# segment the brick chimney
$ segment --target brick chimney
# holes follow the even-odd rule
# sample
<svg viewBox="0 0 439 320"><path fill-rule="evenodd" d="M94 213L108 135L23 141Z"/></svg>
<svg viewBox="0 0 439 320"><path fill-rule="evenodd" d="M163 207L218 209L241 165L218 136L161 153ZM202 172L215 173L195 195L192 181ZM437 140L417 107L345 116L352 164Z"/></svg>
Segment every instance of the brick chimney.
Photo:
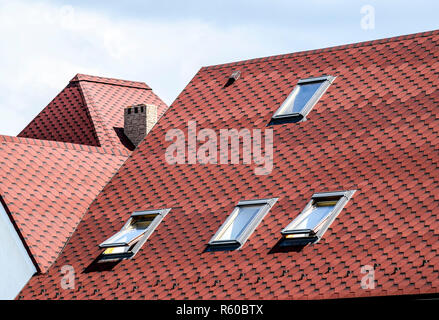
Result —
<svg viewBox="0 0 439 320"><path fill-rule="evenodd" d="M136 147L145 137L149 131L150 131L157 121L157 106L153 105L139 104L125 108L124 113L124 133L134 145Z"/></svg>

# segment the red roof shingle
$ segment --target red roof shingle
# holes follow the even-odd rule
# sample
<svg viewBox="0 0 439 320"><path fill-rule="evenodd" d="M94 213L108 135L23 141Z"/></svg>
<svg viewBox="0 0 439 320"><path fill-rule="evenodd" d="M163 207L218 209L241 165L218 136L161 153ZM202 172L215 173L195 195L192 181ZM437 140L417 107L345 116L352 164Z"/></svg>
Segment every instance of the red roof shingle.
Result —
<svg viewBox="0 0 439 320"><path fill-rule="evenodd" d="M202 68L179 96L172 106L92 204L62 253L47 274L34 276L20 294L20 298L108 299L167 299L171 298L210 299L312 299L430 293L439 292L439 219L438 215L439 193L439 108L439 31L423 33L363 43ZM274 166L270 175L255 176L252 165L190 164L170 165L165 160L165 151L170 142L166 142L165 135L170 129L179 128L186 132L187 120L197 120L198 129L249 128L266 129L272 117L299 79L327 75L338 77L303 122L272 125L274 132ZM281 230L298 215L316 191L358 190L319 242L299 250L276 250ZM121 228L133 211L159 208L173 208L133 259L121 261L109 270L94 271L89 268L101 252L98 245ZM208 252L205 246L241 199L280 198L240 250ZM61 289L61 267L67 264L75 267L75 290ZM376 289L363 290L361 286L363 264L375 266ZM241 78L224 89L228 76L235 70L241 70Z"/></svg>

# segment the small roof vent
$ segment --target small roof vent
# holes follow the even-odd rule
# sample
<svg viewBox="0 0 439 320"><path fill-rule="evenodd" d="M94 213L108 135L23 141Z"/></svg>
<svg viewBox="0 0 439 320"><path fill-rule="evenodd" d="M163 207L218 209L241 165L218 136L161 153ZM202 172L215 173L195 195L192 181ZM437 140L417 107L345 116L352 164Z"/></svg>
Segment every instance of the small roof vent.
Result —
<svg viewBox="0 0 439 320"><path fill-rule="evenodd" d="M234 71L229 77L228 80L224 86L225 87L227 87L234 83L234 82L240 78L241 72L238 70Z"/></svg>

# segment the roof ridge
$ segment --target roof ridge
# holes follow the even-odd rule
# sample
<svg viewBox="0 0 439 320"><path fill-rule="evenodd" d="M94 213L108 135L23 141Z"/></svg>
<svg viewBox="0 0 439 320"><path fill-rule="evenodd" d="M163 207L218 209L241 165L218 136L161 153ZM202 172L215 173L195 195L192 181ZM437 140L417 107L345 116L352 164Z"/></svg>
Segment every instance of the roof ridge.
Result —
<svg viewBox="0 0 439 320"><path fill-rule="evenodd" d="M79 82L83 81L86 82L90 82L106 84L119 86L136 88L148 90L152 90L145 82L126 80L114 78L110 78L83 74L77 73L70 81L70 83Z"/></svg>
<svg viewBox="0 0 439 320"><path fill-rule="evenodd" d="M94 100L92 96L88 91L86 87L79 82L78 81L78 85L86 107L89 112L94 128L98 140L100 145L101 146L110 144L114 147L116 147L113 142L108 131L100 113L98 108L95 105Z"/></svg>
<svg viewBox="0 0 439 320"><path fill-rule="evenodd" d="M33 145L52 148L72 150L88 152L92 153L109 154L124 156L129 156L131 153L123 149L110 146L96 146L81 144L76 144L68 142L64 142L53 140L46 140L23 137L20 137L4 135L0 135L0 143L15 143Z"/></svg>
<svg viewBox="0 0 439 320"><path fill-rule="evenodd" d="M435 30L427 31L416 33L396 36L387 38L383 38L374 40L370 40L347 44L337 45L324 48L305 50L289 53L270 56L256 58L227 63L220 64L207 66L202 67L202 69L219 69L232 66L253 64L254 63L265 62L291 58L300 56L333 51L341 50L345 49L369 46L391 42L426 37L432 35L439 35L439 29Z"/></svg>

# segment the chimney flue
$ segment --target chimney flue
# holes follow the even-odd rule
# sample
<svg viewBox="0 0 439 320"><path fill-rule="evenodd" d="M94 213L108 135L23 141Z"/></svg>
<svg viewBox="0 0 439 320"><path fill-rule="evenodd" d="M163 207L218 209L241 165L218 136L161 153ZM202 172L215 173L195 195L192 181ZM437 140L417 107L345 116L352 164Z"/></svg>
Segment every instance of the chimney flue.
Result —
<svg viewBox="0 0 439 320"><path fill-rule="evenodd" d="M124 113L124 133L134 145L136 147L145 137L155 124L157 121L157 108L155 105L139 104L131 106L125 108Z"/></svg>

